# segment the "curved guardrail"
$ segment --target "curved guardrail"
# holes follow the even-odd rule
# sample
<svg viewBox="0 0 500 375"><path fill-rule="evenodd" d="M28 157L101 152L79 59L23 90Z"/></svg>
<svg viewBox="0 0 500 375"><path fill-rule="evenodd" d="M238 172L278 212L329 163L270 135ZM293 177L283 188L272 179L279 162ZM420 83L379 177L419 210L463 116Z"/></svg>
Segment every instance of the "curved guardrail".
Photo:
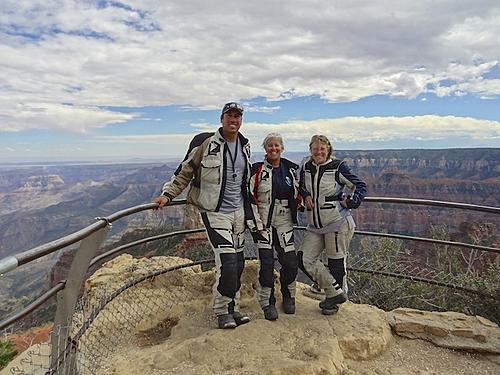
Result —
<svg viewBox="0 0 500 375"><path fill-rule="evenodd" d="M78 242L119 219L130 215L136 213L147 210L156 209L158 205L154 202L125 209L112 214L107 217L97 217L96 222L78 231L61 238L20 253L0 260L0 274L8 272L20 266ZM184 200L177 200L170 203L169 206L181 205L187 202Z"/></svg>
<svg viewBox="0 0 500 375"><path fill-rule="evenodd" d="M500 208L495 207L478 205L462 203L450 202L433 200L421 199L402 198L392 197L366 197L363 202L385 203L408 204L430 206L448 208L454 208L461 209L470 210L489 213L500 214Z"/></svg>
<svg viewBox="0 0 500 375"><path fill-rule="evenodd" d="M15 323L31 313L40 307L46 302L56 295L57 293L65 288L66 281L60 281L53 287L44 293L24 308L22 310L1 322L0 323L0 329L4 329Z"/></svg>
<svg viewBox="0 0 500 375"><path fill-rule="evenodd" d="M125 209L112 214L107 217L98 217L96 222L78 231L64 237L15 255L4 258L0 260L0 274L3 274L31 261L52 253L77 242L85 238L119 219L132 214L147 210L156 209L157 203L150 203ZM440 201L420 199L398 198L390 197L366 197L364 202L383 203L408 204L462 209L495 214L500 214L500 208L495 207L460 203ZM168 206L182 205L187 203L184 198L183 200L174 200Z"/></svg>
<svg viewBox="0 0 500 375"><path fill-rule="evenodd" d="M42 305L56 294L63 293L63 297L58 299L58 306L56 316L56 324L60 324L72 316L78 294L88 268L126 249L148 242L184 234L202 232L205 228L178 231L145 238L120 246L98 256L94 256L107 234L112 223L124 217L140 212L157 208L157 204L149 203L128 208L117 212L105 217L96 218L96 222L76 232L51 242L36 247L29 250L0 260L0 275L80 241L80 247L75 256L68 279L60 282L16 314L0 322L0 329L4 329L28 315ZM460 203L418 199L383 197L366 197L365 202L388 204L407 204L466 210L487 213L500 214L500 208ZM359 235L381 237L430 243L460 247L500 254L500 249L486 246L395 234L363 231L356 231L355 234ZM380 270L352 267L351 271L368 273L429 283L459 290L495 299L495 297L473 289L433 280L428 280L418 276ZM53 346L52 355L52 366L61 359L61 348ZM174 200L169 206L181 205L185 204L186 200ZM306 227L295 227L300 231ZM69 337L67 331L65 335Z"/></svg>

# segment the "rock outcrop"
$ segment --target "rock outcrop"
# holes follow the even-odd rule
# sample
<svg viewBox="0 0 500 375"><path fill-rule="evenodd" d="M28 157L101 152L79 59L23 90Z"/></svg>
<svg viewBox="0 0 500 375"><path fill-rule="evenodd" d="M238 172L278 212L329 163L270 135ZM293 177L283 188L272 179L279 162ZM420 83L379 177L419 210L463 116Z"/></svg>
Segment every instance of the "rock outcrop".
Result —
<svg viewBox="0 0 500 375"><path fill-rule="evenodd" d="M417 338L429 341L436 345L452 349L500 355L500 330L497 324L479 316L468 316L460 313L452 312L431 312L405 308L399 308L388 313L388 320L395 333L401 336L407 337L412 339Z"/></svg>
<svg viewBox="0 0 500 375"><path fill-rule="evenodd" d="M177 275L165 275L169 281L154 280L157 286L168 285L168 291L162 291L158 296L170 293L179 302L156 316L145 314L137 326L127 344L103 365L100 373L127 374L198 374L203 373L226 374L366 374L375 372L363 372L358 364L368 361L375 363L399 344L392 332L388 317L392 316L373 306L345 303L335 316L321 316L316 300L305 296L308 287L303 284L298 284L297 303L297 314L287 315L281 312L278 321L270 322L265 320L255 298L255 281L258 265L254 262L248 262L242 277L241 308L251 316L251 322L230 331L217 330L210 306L213 271L202 272L199 268L181 270ZM89 296L102 294L99 290L103 287L108 290L119 287L127 278L143 274L145 269L155 269L161 264L179 265L190 261L179 258L156 258L136 260L129 256L122 256L104 266L88 280L85 293ZM408 374L436 374L442 371L412 371L409 364L403 364L381 373ZM429 317L429 327L436 323L432 318L441 319L439 313L427 313ZM485 361L484 368L499 369L494 363ZM171 290L178 287L185 291L182 295ZM492 331L498 333L499 329L490 322ZM463 316L465 322L473 322L461 314L456 314L457 318ZM279 290L278 277L274 289ZM499 346L495 340L488 345Z"/></svg>
<svg viewBox="0 0 500 375"><path fill-rule="evenodd" d="M339 314L333 317L321 316L316 301L303 296L300 291L308 286L299 283L299 294L297 300L297 308L302 313L289 316L281 313L278 322L269 322L264 319L255 298L255 277L257 273L257 262L248 262L242 277L242 293L241 309L250 314L253 319L250 323L230 332L216 329L210 306L211 288L214 278L214 271L203 272L187 269L181 271L180 276L166 275L169 281L163 283L157 276L156 285L185 286L184 295L174 294L183 308L178 306L167 309L159 315L142 319L132 339L109 361L105 364L101 373L128 374L159 373L165 374L184 373L189 374L212 373L237 374L343 374L347 368L347 360L359 361L375 358L388 349L392 341L392 334L383 311L373 306L346 303ZM125 254L115 259L96 272L86 283L86 296L96 304L99 297L122 285L127 278L143 274L146 269L156 269L161 265L176 265L189 262L180 258L167 258L159 257L137 260ZM186 279L190 280L189 285L184 285Z"/></svg>
<svg viewBox="0 0 500 375"><path fill-rule="evenodd" d="M65 184L62 178L58 175L44 175L40 176L30 176L25 183L19 190L19 192L33 193L37 192L46 191L62 188Z"/></svg>

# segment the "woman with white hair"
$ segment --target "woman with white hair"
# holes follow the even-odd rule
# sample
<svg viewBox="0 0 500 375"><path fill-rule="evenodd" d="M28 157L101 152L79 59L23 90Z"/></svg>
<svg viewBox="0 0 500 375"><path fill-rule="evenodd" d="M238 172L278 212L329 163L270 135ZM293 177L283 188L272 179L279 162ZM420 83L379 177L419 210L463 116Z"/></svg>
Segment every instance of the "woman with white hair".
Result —
<svg viewBox="0 0 500 375"><path fill-rule="evenodd" d="M338 311L338 305L347 301L346 264L346 259L350 243L354 233L355 224L350 211L359 207L367 192L365 183L352 172L343 160L332 158L332 147L328 138L322 135L314 135L309 143L311 157L300 169L300 193L303 199L307 210L308 226L298 255L301 269L321 288L325 290L325 299L319 305L323 314L330 315ZM323 263L321 258L324 253L327 259L327 266Z"/></svg>
<svg viewBox="0 0 500 375"><path fill-rule="evenodd" d="M263 310L265 319L275 321L278 317L278 312L275 306L276 300L274 294L274 249L281 265L280 276L283 311L287 314L295 314L295 286L298 266L298 262L294 244L293 226L297 223L297 206L300 201L296 176L298 165L280 156L284 149L282 136L276 133L271 133L265 137L263 144L266 154L263 162L253 163L249 192L254 220L248 224L252 231L252 236L258 247L259 267L257 290L258 301Z"/></svg>

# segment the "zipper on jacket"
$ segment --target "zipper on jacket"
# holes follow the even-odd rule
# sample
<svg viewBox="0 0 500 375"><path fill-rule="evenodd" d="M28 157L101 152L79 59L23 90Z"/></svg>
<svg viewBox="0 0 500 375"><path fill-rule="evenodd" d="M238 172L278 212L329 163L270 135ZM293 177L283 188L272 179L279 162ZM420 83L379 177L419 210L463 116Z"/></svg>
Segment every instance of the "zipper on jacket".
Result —
<svg viewBox="0 0 500 375"><path fill-rule="evenodd" d="M291 211L292 217L292 222L297 225L297 206L296 197L298 196L298 192L297 188L295 184L296 179L295 176L296 176L292 171L294 170L291 168L287 168L288 173L290 178L291 178L293 190L293 195L291 199L289 199L288 204Z"/></svg>
<svg viewBox="0 0 500 375"><path fill-rule="evenodd" d="M270 228L271 226L272 218L274 209L275 201L275 196L273 186L273 173L272 169L270 173L271 191L271 201L269 207L267 224L267 228Z"/></svg>
<svg viewBox="0 0 500 375"><path fill-rule="evenodd" d="M315 166L311 163L311 177L312 197L314 205L314 206L312 210L313 216L313 220L315 227L319 228L318 220L316 212L317 205L316 188L316 181L318 173L318 171ZM314 175L313 172L313 168L314 170Z"/></svg>
<svg viewBox="0 0 500 375"><path fill-rule="evenodd" d="M226 142L224 142L223 147L223 151L222 160L223 158L222 169L223 169L222 174L221 188L219 192L219 199L217 205L214 212L218 212L222 204L225 188L227 175L226 166L227 168L226 157L227 147L228 147Z"/></svg>
<svg viewBox="0 0 500 375"><path fill-rule="evenodd" d="M317 172L315 176L316 190L317 188L315 201L314 208L317 214L317 227L322 229L322 225L320 215L320 207L319 203L320 189L320 183L321 179L320 178L321 173L321 168L319 165L317 168Z"/></svg>
<svg viewBox="0 0 500 375"><path fill-rule="evenodd" d="M246 146L248 142L244 144L242 139L239 140L241 141L242 155L244 156L245 164L245 171L243 175L242 185L243 207L245 212L247 205L249 210L251 213L250 202L248 195L249 189L250 179L252 175L250 158L246 151Z"/></svg>

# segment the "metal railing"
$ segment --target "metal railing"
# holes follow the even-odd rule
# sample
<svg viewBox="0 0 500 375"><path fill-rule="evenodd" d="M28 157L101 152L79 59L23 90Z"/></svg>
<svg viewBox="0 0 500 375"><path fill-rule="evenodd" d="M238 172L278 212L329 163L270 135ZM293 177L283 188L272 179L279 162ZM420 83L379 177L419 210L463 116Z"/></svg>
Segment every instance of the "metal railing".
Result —
<svg viewBox="0 0 500 375"><path fill-rule="evenodd" d="M140 212L157 208L157 203L149 203L128 208L114 213L107 217L97 217L96 222L78 231L64 237L36 247L27 251L1 259L0 260L0 275L8 272L22 265L39 258L76 243L121 218ZM419 199L400 198L390 197L366 197L363 202L421 205L448 208L453 208L469 210L486 213L500 214L500 208L496 207L442 201ZM174 200L168 206L182 205L187 203L184 198L183 200ZM433 242L428 239L420 238L419 240ZM379 237L388 234L378 233ZM368 235L375 235L373 231ZM461 245L467 247L467 244ZM500 249L492 249L497 251Z"/></svg>
<svg viewBox="0 0 500 375"><path fill-rule="evenodd" d="M51 360L51 368L57 368L62 356L68 349L66 343L70 335L69 329L61 329L71 321L80 291L88 269L98 263L127 249L141 244L179 235L202 232L203 228L173 232L145 238L120 246L100 255L96 256L97 251L103 242L113 222L127 216L140 212L158 208L156 203L151 203L132 207L115 213L107 217L96 218L96 222L72 234L13 256L0 260L0 274L4 274L33 261L80 241L80 247L76 252L67 280L61 281L48 291L20 311L0 322L0 329L5 329L33 312L51 298L57 295L58 299L54 326L58 328L58 337L52 337ZM364 202L378 203L419 205L466 210L487 213L500 214L500 208L459 203L417 199L382 197L367 197ZM500 249L496 248L465 243L387 233L382 233L363 231L355 231L356 235L368 236L421 242L459 247L499 254ZM472 293L485 294L480 291L434 280L430 280L414 275L408 275L382 270L351 267L352 271L368 273L428 283ZM169 206L181 205L185 204L186 200L175 200ZM499 297L487 295L490 299ZM303 226L295 229L304 230Z"/></svg>

